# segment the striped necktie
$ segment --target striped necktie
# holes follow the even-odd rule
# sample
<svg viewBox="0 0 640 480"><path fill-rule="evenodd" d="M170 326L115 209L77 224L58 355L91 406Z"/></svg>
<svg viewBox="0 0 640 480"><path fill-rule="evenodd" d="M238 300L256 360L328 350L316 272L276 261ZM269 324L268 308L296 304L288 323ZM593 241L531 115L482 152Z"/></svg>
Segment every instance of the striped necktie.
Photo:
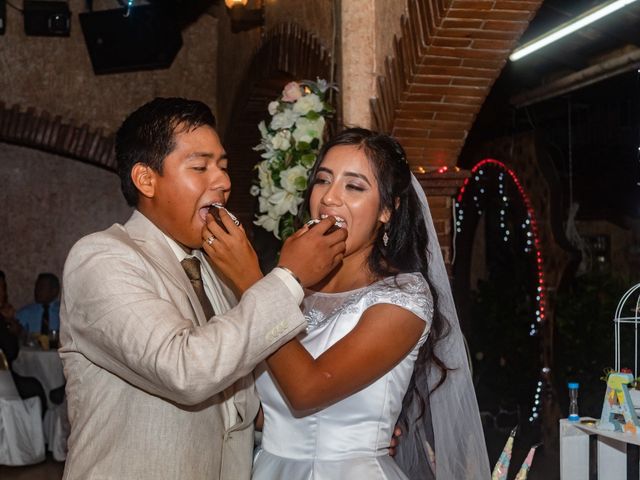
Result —
<svg viewBox="0 0 640 480"><path fill-rule="evenodd" d="M182 259L181 264L199 300L205 314L207 320L214 316L215 312L206 294L201 274L201 268L200 261L194 257Z"/></svg>

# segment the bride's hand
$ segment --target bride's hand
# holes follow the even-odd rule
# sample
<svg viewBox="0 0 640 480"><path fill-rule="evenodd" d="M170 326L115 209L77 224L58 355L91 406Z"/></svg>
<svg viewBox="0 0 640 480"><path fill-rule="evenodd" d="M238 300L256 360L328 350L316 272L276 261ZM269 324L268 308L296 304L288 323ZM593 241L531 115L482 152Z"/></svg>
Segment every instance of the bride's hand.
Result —
<svg viewBox="0 0 640 480"><path fill-rule="evenodd" d="M203 241L202 246L212 266L235 286L236 292L239 296L256 282L263 277L256 254L248 239L242 226L237 226L228 214L222 207L219 211L221 220L227 231L220 226L209 212L207 216L207 224L203 227L202 234Z"/></svg>

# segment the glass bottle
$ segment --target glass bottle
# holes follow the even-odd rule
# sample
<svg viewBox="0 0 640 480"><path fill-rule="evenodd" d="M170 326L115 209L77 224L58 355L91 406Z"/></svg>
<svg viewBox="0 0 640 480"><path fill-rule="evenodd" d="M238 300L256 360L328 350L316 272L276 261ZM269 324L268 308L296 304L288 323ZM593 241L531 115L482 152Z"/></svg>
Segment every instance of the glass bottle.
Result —
<svg viewBox="0 0 640 480"><path fill-rule="evenodd" d="M569 394L569 421L579 421L580 417L578 411L578 395L579 383L575 382L568 382Z"/></svg>
<svg viewBox="0 0 640 480"><path fill-rule="evenodd" d="M59 345L59 334L57 330L53 329L54 330L50 330L49 337L49 345L51 349L58 349Z"/></svg>

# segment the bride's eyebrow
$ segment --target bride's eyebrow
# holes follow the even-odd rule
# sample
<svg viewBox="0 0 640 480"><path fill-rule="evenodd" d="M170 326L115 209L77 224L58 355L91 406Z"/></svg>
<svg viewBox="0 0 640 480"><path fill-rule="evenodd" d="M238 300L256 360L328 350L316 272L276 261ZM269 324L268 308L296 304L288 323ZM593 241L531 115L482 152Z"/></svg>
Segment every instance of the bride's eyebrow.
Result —
<svg viewBox="0 0 640 480"><path fill-rule="evenodd" d="M344 173L344 176L359 178L366 182L370 187L372 185L371 184L368 178L364 175L356 172L348 171ZM328 168L324 167L319 167L317 170L316 174L322 172L326 173L333 176L334 174L332 170Z"/></svg>
<svg viewBox="0 0 640 480"><path fill-rule="evenodd" d="M348 172L350 171L346 172L345 171L344 175L347 176L359 178L366 182L370 187L371 185L371 184L367 177L364 175L359 173L353 172Z"/></svg>

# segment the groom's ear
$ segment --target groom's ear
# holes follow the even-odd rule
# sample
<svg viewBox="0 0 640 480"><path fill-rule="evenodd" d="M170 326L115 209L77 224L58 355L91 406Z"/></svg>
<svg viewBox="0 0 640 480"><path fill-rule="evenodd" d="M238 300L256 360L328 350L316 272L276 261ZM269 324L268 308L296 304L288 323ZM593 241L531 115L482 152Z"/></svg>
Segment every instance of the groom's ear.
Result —
<svg viewBox="0 0 640 480"><path fill-rule="evenodd" d="M155 181L157 173L148 165L141 163L136 163L132 168L131 173L131 177L134 184L141 195L147 198L153 198L155 191Z"/></svg>

